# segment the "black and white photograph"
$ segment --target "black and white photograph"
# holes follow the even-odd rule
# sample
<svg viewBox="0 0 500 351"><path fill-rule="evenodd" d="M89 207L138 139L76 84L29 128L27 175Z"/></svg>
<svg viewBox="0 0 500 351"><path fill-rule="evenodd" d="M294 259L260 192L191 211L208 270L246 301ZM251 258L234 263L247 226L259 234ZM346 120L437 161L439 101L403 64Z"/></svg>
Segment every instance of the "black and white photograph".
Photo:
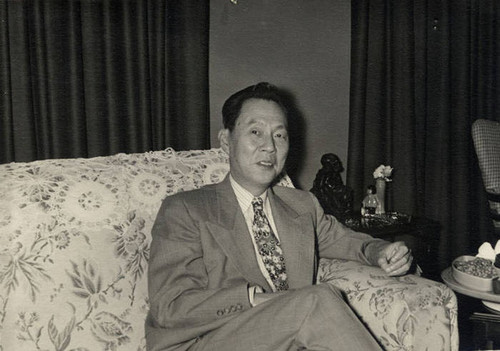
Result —
<svg viewBox="0 0 500 351"><path fill-rule="evenodd" d="M0 351L463 351L500 350L500 0L0 0Z"/></svg>

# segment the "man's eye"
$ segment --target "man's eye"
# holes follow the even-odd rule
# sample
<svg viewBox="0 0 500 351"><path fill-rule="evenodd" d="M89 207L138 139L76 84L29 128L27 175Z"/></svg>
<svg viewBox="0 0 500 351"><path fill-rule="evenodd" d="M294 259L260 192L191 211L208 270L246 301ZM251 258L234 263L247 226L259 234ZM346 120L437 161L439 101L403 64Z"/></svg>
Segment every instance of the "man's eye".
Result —
<svg viewBox="0 0 500 351"><path fill-rule="evenodd" d="M255 135L259 135L259 131L257 130L252 130L251 133Z"/></svg>

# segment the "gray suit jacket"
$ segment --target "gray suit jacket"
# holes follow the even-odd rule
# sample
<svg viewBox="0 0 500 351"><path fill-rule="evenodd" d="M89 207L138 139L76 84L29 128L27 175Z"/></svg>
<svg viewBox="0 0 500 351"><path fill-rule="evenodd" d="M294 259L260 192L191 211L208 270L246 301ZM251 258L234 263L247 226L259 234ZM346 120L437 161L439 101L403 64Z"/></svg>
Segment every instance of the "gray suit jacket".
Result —
<svg viewBox="0 0 500 351"><path fill-rule="evenodd" d="M152 231L151 256L149 264L149 282L150 310L146 325L146 337L149 350L185 350L200 336L226 323L237 314L251 307L248 297L248 285L258 285L269 291L270 287L259 269L250 235L243 215L227 176L223 182L196 190L177 194L166 198L159 211ZM269 191L269 200L285 257L290 288L295 289L314 284L319 257L355 260L370 264L364 254L367 245L379 245L385 242L361 233L355 232L343 226L333 216L325 215L317 200L311 193L295 189L276 186Z"/></svg>

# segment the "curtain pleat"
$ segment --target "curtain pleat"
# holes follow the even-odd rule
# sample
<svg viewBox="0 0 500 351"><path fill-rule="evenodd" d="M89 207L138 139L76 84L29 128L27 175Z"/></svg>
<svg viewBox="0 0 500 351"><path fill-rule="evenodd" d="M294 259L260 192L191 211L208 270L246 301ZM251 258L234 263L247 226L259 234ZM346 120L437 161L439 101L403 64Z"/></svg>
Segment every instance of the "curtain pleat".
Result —
<svg viewBox="0 0 500 351"><path fill-rule="evenodd" d="M390 7L385 0L376 1L353 1L352 60L351 95L351 104L348 171L347 178L354 189L364 189L373 182L372 173L379 164L392 165L397 163L399 167L394 172L394 177L398 179L399 183L394 182L387 185L395 191L389 191L387 202L389 207L393 207L396 202L400 211L416 213L416 202L400 200L408 198L408 191L415 195L418 173L414 172L413 166L417 161L416 144L407 142L415 139L417 124L416 114L423 102L421 87L415 77L417 69L414 59L415 46L413 14L413 7L399 2ZM357 190L355 203L361 203L364 192Z"/></svg>
<svg viewBox="0 0 500 351"><path fill-rule="evenodd" d="M209 147L208 86L208 1L179 2L164 0L139 1L87 0L76 1L8 0L0 3L0 43L2 48L0 56L0 87L3 95L0 101L1 138L0 163L50 158L85 157L163 149L170 146L179 150Z"/></svg>
<svg viewBox="0 0 500 351"><path fill-rule="evenodd" d="M442 268L448 266L452 259L460 255L473 253L483 241L496 242L488 215L488 207L471 137L471 123L478 118L499 120L499 55L500 45L498 41L500 17L499 6L495 0L392 1L382 0L352 0L352 39L351 106L347 181L349 186L356 190L357 204L361 201L366 186L374 182L372 172L381 163L394 167L393 182L388 184L388 208L438 220L442 227L438 260Z"/></svg>
<svg viewBox="0 0 500 351"><path fill-rule="evenodd" d="M209 2L193 1L183 1L179 2L167 1L167 30L168 36L174 40L167 40L167 71L169 91L174 94L167 100L167 110L169 114L183 116L185 117L177 119L177 128L170 128L168 136L172 139L177 140L185 147L189 140L197 137L195 132L201 122L208 131L209 122L208 111L208 89L204 90L205 95L204 99L200 99L201 94L199 81L196 77L202 75L207 76L207 67L199 64L198 43L192 40L186 40L186 38L194 38L208 46L208 35L207 24L199 21L199 14L201 3L206 13L209 12ZM187 99L190 104L178 104L177 100ZM175 66L173 62L184 62L183 66ZM176 21L168 21L174 17Z"/></svg>

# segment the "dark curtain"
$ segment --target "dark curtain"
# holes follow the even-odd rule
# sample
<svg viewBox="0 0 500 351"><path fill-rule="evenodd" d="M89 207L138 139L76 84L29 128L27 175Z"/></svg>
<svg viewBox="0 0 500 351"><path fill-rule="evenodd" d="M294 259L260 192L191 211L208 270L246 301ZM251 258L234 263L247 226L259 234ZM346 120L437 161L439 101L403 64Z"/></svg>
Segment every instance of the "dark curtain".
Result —
<svg viewBox="0 0 500 351"><path fill-rule="evenodd" d="M85 157L163 149L169 146L179 149L205 148L209 146L208 91L208 1L128 0L82 0L78 1L56 0L2 0L0 6L0 163L51 158Z"/></svg>
<svg viewBox="0 0 500 351"><path fill-rule="evenodd" d="M356 203L360 203L367 185L374 183L372 172L380 163L394 167L393 182L387 184L388 209L426 217L439 221L442 227L438 260L441 268L448 266L453 258L463 254L474 254L483 241L496 242L488 215L488 207L471 137L471 123L478 118L500 120L500 79L498 67L500 67L500 3L496 0L456 0L426 1L352 0L352 40L351 107L347 180L349 186L356 190Z"/></svg>

